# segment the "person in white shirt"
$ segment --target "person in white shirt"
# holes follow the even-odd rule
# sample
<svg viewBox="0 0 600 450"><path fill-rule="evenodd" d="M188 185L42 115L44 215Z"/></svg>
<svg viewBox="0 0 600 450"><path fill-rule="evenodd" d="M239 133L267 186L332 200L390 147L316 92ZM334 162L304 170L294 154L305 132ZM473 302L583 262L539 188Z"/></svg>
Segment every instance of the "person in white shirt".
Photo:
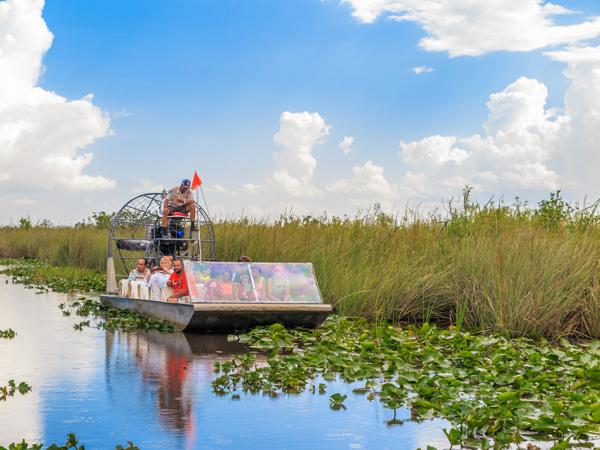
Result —
<svg viewBox="0 0 600 450"><path fill-rule="evenodd" d="M127 297L141 299L139 298L146 299L147 297L146 278L150 275L150 271L147 267L146 260L143 258L139 258L136 263L136 267L130 272L126 280L121 280L121 295Z"/></svg>
<svg viewBox="0 0 600 450"><path fill-rule="evenodd" d="M147 267L146 262L144 258L139 258L137 261L135 269L134 269L129 273L128 278L129 281L141 281L145 279L150 273Z"/></svg>
<svg viewBox="0 0 600 450"><path fill-rule="evenodd" d="M150 288L152 300L161 300L161 290L164 289L170 276L173 271L171 258L168 256L163 256L160 261L160 267L153 267L150 274L147 275L146 282L148 287Z"/></svg>

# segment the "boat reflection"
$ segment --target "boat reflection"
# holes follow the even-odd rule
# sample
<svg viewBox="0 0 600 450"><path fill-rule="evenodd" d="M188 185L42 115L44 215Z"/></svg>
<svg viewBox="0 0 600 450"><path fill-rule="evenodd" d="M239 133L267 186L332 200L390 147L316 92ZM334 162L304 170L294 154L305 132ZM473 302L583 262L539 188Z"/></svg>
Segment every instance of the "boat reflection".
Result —
<svg viewBox="0 0 600 450"><path fill-rule="evenodd" d="M113 331L106 333L106 381L111 397L126 395L134 402L146 402L151 398L156 410L159 422L165 430L173 432L183 437L188 447L193 446L195 439L194 399L198 399L197 392L210 390L209 386L214 374L213 365L217 361L226 359L233 355L250 351L246 346L237 342L229 342L226 335L204 335L180 333L165 334L154 331L131 333ZM126 385L138 386L137 395L135 391L123 392L121 385L124 377L130 378ZM140 378L141 383L131 383L131 376ZM116 398L114 403L121 403ZM119 386L114 386L118 380Z"/></svg>

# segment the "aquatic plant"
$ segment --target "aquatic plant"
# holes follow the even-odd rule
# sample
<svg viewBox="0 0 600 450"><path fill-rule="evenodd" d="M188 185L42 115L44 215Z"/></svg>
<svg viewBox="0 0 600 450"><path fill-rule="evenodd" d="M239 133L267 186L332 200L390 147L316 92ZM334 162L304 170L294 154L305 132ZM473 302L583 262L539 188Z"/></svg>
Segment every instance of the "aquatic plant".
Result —
<svg viewBox="0 0 600 450"><path fill-rule="evenodd" d="M14 330L10 329L2 330L0 328L0 338L7 339L12 339L16 336L16 332Z"/></svg>
<svg viewBox="0 0 600 450"><path fill-rule="evenodd" d="M346 408L343 402L344 402L348 395L344 395L339 393L335 393L330 396L330 408L334 410L345 409L347 409Z"/></svg>
<svg viewBox="0 0 600 450"><path fill-rule="evenodd" d="M74 434L68 434L67 439L64 445L51 444L45 447L45 450L85 450L84 444L81 444ZM23 439L20 443L12 443L5 447L0 445L0 450L43 450L45 445L41 444L30 444ZM124 447L120 445L115 445L115 450L141 450L131 442L128 442L127 447Z"/></svg>
<svg viewBox="0 0 600 450"><path fill-rule="evenodd" d="M0 385L0 401L6 401L8 397L13 397L17 392L23 395L30 391L31 391L31 386L24 382L20 382L18 383L11 379L7 383L6 385ZM2 331L0 328L0 338L5 339L12 339L16 336L16 332L10 328Z"/></svg>
<svg viewBox="0 0 600 450"><path fill-rule="evenodd" d="M14 396L17 392L23 395L31 391L31 386L24 382L20 382L18 383L13 380L9 380L7 384L8 385L0 386L0 401L6 401L8 397Z"/></svg>
<svg viewBox="0 0 600 450"><path fill-rule="evenodd" d="M93 327L109 330L138 331L143 331L156 330L163 333L173 333L178 329L171 323L154 319L134 312L116 308L111 308L101 303L97 300L84 297L80 297L75 301L67 303L61 303L57 306L62 310L64 316L70 316L72 311L78 316L84 318L89 318L73 325L73 328L80 331L87 327L95 326Z"/></svg>
<svg viewBox="0 0 600 450"><path fill-rule="evenodd" d="M219 375L213 382L213 390L218 394L263 393L273 396L283 393L316 392L317 379L356 382L363 381L365 386L354 391L356 395L366 395L367 400L379 400L392 411L390 425L400 424L395 413L401 407L410 408L412 421L422 421L437 417L445 418L451 425L445 432L450 445L503 448L528 440L551 440L557 448L566 448L572 445L587 445L600 434L600 341L574 344L564 339L557 343L496 335L477 335L455 329L441 329L431 325L399 327L372 324L364 320L333 317L317 330L287 330L279 325L258 328L237 338L256 348L271 352L265 364L257 365L252 358L235 358L214 365ZM342 409L345 396L335 393L329 397L331 408Z"/></svg>
<svg viewBox="0 0 600 450"><path fill-rule="evenodd" d="M32 259L16 259L14 260L6 260L0 261L0 265L9 266L1 271L0 273L10 276L13 282L23 284L28 287L34 288L41 292L47 292L50 290L57 292L100 292L105 290L105 275L88 269L84 269L69 267L55 267L44 261Z"/></svg>

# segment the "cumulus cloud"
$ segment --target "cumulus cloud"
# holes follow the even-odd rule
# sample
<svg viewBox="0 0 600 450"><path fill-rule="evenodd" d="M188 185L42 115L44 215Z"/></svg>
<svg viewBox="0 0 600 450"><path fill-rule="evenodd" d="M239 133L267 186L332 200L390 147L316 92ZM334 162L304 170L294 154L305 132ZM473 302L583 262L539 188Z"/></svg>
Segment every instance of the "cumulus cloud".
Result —
<svg viewBox="0 0 600 450"><path fill-rule="evenodd" d="M560 168L566 179L570 181L580 194L592 194L596 196L600 195L600 177L598 177L598 168L600 164L600 47L589 47L569 48L547 54L552 58L567 64L564 74L571 83L565 92L564 107L564 113L570 119L571 131L563 144L563 149L556 163Z"/></svg>
<svg viewBox="0 0 600 450"><path fill-rule="evenodd" d="M144 193L161 192L166 187L162 184L156 183L148 179L140 178L137 185L132 190L133 193Z"/></svg>
<svg viewBox="0 0 600 450"><path fill-rule="evenodd" d="M319 190L312 184L312 179L317 163L313 153L315 146L323 142L331 128L318 113L300 112L302 113L283 112L280 117L280 124L279 129L273 138L280 149L274 156L275 166L270 182L285 193L294 196L308 196L317 194Z"/></svg>
<svg viewBox="0 0 600 450"><path fill-rule="evenodd" d="M381 202L387 200L392 200L398 198L398 187L388 182L384 175L384 168L375 164L370 160L362 165L357 165L353 167L351 176L347 178L341 178L329 184L327 187L328 192L346 194L352 199L357 200L367 198L374 202Z"/></svg>
<svg viewBox="0 0 600 450"><path fill-rule="evenodd" d="M242 185L242 187L245 192L249 194L255 194L259 193L263 190L263 186L258 184L251 183L247 183Z"/></svg>
<svg viewBox="0 0 600 450"><path fill-rule="evenodd" d="M423 73L429 73L434 71L434 69L426 66L417 66L412 69L415 74L419 75Z"/></svg>
<svg viewBox="0 0 600 450"><path fill-rule="evenodd" d="M233 193L233 191L228 191L225 187L220 184L215 184L214 186L206 187L205 190L220 193Z"/></svg>
<svg viewBox="0 0 600 450"><path fill-rule="evenodd" d="M352 150L352 146L354 142L354 137L350 136L345 136L342 140L338 145L339 147L342 151L344 155L348 155L350 154Z"/></svg>
<svg viewBox="0 0 600 450"><path fill-rule="evenodd" d="M559 175L548 165L571 131L570 119L546 108L547 88L537 80L521 77L499 93L492 94L488 102L489 116L483 127L486 134L463 137L433 135L417 141L400 143L400 156L406 168L402 183L410 193L423 197L445 194L450 190L460 189L467 184L472 185L481 190L504 192L516 189L536 189L547 190L556 189L559 184Z"/></svg>
<svg viewBox="0 0 600 450"><path fill-rule="evenodd" d="M91 152L79 153L84 148L98 139L110 134L110 118L93 104L91 94L77 100L68 100L58 94L44 90L37 85L42 68L42 58L51 45L53 37L42 18L43 0L7 0L0 2L0 94L0 192L19 190L100 190L113 188L116 181L100 176L94 176L84 173L84 169L91 163L93 156Z"/></svg>
<svg viewBox="0 0 600 450"><path fill-rule="evenodd" d="M409 21L419 24L427 34L420 42L420 46L427 51L446 51L452 56L468 55L473 56L495 51L529 51L550 46L570 44L600 36L600 18L596 17L578 23L567 25L559 25L554 21L554 17L572 13L567 8L540 0L488 0L484 2L479 0L340 0L342 4L348 4L352 7L354 16L363 23L371 23L381 16L398 21Z"/></svg>

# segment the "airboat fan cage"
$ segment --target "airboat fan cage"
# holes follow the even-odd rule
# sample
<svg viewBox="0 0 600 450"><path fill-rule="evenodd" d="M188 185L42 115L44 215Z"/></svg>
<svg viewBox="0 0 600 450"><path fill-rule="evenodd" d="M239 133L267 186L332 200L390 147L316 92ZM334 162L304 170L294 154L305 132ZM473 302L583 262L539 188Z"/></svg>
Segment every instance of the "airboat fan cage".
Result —
<svg viewBox="0 0 600 450"><path fill-rule="evenodd" d="M200 205L196 204L196 210L195 231L188 216L170 216L165 234L161 226L165 193L146 193L137 196L128 201L117 213L113 219L109 231L108 256L118 260L115 269L119 275L126 276L135 265L135 260L144 257L151 265L158 265L162 256L177 256L194 261L213 261L216 255L215 238L212 223L207 213Z"/></svg>

